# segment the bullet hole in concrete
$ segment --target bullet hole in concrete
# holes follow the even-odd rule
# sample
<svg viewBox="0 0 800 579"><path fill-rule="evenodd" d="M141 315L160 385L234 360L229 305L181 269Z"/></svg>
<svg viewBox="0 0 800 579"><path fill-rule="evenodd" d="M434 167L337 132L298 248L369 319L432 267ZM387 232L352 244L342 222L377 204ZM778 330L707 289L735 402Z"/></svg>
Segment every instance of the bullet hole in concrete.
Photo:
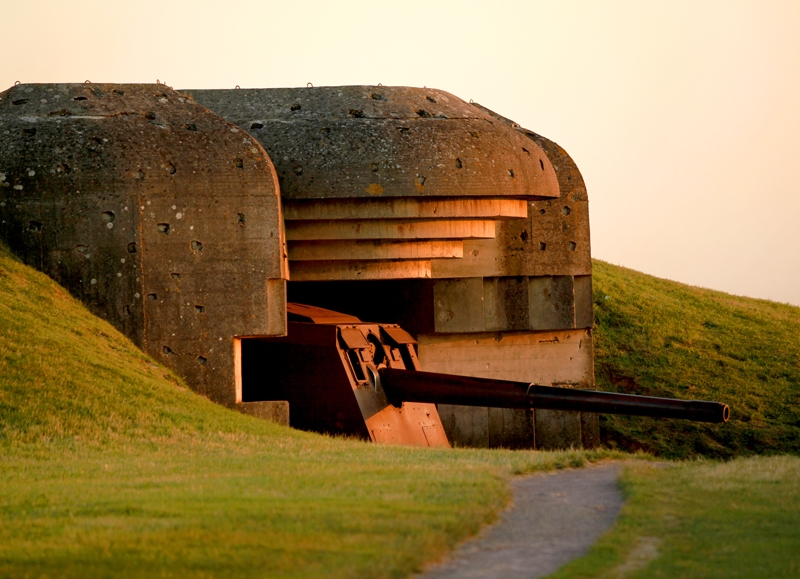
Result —
<svg viewBox="0 0 800 579"><path fill-rule="evenodd" d="M238 213L238 224L243 227L245 226L245 214L243 213Z"/></svg>
<svg viewBox="0 0 800 579"><path fill-rule="evenodd" d="M418 175L416 178L416 184L423 187L426 181L426 177L421 175Z"/></svg>
<svg viewBox="0 0 800 579"><path fill-rule="evenodd" d="M417 115L422 118L431 118L432 115L424 109L420 109L416 111Z"/></svg>
<svg viewBox="0 0 800 579"><path fill-rule="evenodd" d="M137 247L135 242L130 242L132 243L128 243L127 248L128 253L133 254L137 252Z"/></svg>
<svg viewBox="0 0 800 579"><path fill-rule="evenodd" d="M408 127L397 127L401 134L407 134L410 130Z"/></svg>
<svg viewBox="0 0 800 579"><path fill-rule="evenodd" d="M329 134L330 132L330 128L328 127L321 127L319 131L320 133Z"/></svg>
<svg viewBox="0 0 800 579"><path fill-rule="evenodd" d="M204 306L200 305L195 305L195 312L199 314L200 313L204 313Z"/></svg>
<svg viewBox="0 0 800 579"><path fill-rule="evenodd" d="M570 214L571 212L571 211L570 207L566 206L565 205L562 209L562 214L566 216Z"/></svg>
<svg viewBox="0 0 800 579"><path fill-rule="evenodd" d="M301 110L301 106L299 103L295 103L291 105L290 110L293 111Z"/></svg>
<svg viewBox="0 0 800 579"><path fill-rule="evenodd" d="M237 157L237 158L234 159L234 165L239 169L243 169L243 159Z"/></svg>
<svg viewBox="0 0 800 579"><path fill-rule="evenodd" d="M163 346L162 349L162 353L166 356L170 356L174 355L174 353L171 349L171 348L167 346Z"/></svg>
<svg viewBox="0 0 800 579"><path fill-rule="evenodd" d="M82 245L77 245L75 249L76 249L76 251L82 254L86 253L88 250L89 249L88 246Z"/></svg>
<svg viewBox="0 0 800 579"><path fill-rule="evenodd" d="M515 178L515 174L513 170L513 169L509 169L508 171L508 175L513 178L514 176Z"/></svg>
<svg viewBox="0 0 800 579"><path fill-rule="evenodd" d="M122 309L123 318L124 317L130 317L131 313L130 310L130 306L126 305L124 305Z"/></svg>
<svg viewBox="0 0 800 579"><path fill-rule="evenodd" d="M263 123L258 122L254 122L253 124L252 122L250 128L253 129L259 129L263 128Z"/></svg>
<svg viewBox="0 0 800 579"><path fill-rule="evenodd" d="M37 132L35 128L27 128L22 130L22 135L25 136L34 136Z"/></svg>
<svg viewBox="0 0 800 579"><path fill-rule="evenodd" d="M542 251L546 250L547 244L544 242L540 242L539 245L539 249Z"/></svg>
<svg viewBox="0 0 800 579"><path fill-rule="evenodd" d="M520 238L523 243L528 241L529 235L527 231L527 230L523 230L520 235Z"/></svg>
<svg viewBox="0 0 800 579"><path fill-rule="evenodd" d="M542 159L539 159L539 163L542 171L543 169L544 171L544 164Z"/></svg>
<svg viewBox="0 0 800 579"><path fill-rule="evenodd" d="M191 247L193 251L197 251L198 252L202 251L203 247L202 243L198 241L194 240L191 243Z"/></svg>
<svg viewBox="0 0 800 579"><path fill-rule="evenodd" d="M527 149L523 147L522 150L523 151L527 154L530 155L530 151Z"/></svg>
<svg viewBox="0 0 800 579"><path fill-rule="evenodd" d="M73 101L83 101L88 100L88 98L84 96L77 96L72 98Z"/></svg>
<svg viewBox="0 0 800 579"><path fill-rule="evenodd" d="M140 180L140 181L145 179L145 174L143 171L139 170L134 173L134 177L136 180Z"/></svg>
<svg viewBox="0 0 800 579"><path fill-rule="evenodd" d="M154 120L156 119L156 115L154 112L150 111L147 111L144 116L148 120Z"/></svg>
<svg viewBox="0 0 800 579"><path fill-rule="evenodd" d="M174 272L170 274L172 279L177 280L181 279L180 278L180 273L174 273Z"/></svg>
<svg viewBox="0 0 800 579"><path fill-rule="evenodd" d="M106 223L110 223L115 221L115 215L112 211L107 211L102 213L102 220Z"/></svg>
<svg viewBox="0 0 800 579"><path fill-rule="evenodd" d="M438 102L435 99L429 96L426 96L426 100L432 103L436 104Z"/></svg>
<svg viewBox="0 0 800 579"><path fill-rule="evenodd" d="M124 96L125 92L123 90L119 89L112 89L112 93L120 96Z"/></svg>
<svg viewBox="0 0 800 579"><path fill-rule="evenodd" d="M153 301L157 300L157 294L153 293L149 293L151 294L147 294L147 300L152 301Z"/></svg>
<svg viewBox="0 0 800 579"><path fill-rule="evenodd" d="M568 247L570 251L575 251L577 246L576 242L570 241Z"/></svg>
<svg viewBox="0 0 800 579"><path fill-rule="evenodd" d="M375 163L371 163L371 171L374 172L378 172L378 165Z"/></svg>
<svg viewBox="0 0 800 579"><path fill-rule="evenodd" d="M170 229L170 225L167 223L158 223L157 226L158 232L161 233L165 234L169 234Z"/></svg>
<svg viewBox="0 0 800 579"><path fill-rule="evenodd" d="M26 99L22 98L24 99L19 99L12 101L12 105L20 105L28 103L28 99Z"/></svg>
<svg viewBox="0 0 800 579"><path fill-rule="evenodd" d="M196 131L198 130L196 125L194 124L186 124L185 123L184 128L191 131Z"/></svg>
<svg viewBox="0 0 800 579"><path fill-rule="evenodd" d="M168 172L170 175L174 175L176 172L176 168L173 163L169 163L166 168Z"/></svg>
<svg viewBox="0 0 800 579"><path fill-rule="evenodd" d="M377 100L383 100L383 94L373 93L370 95L372 99Z"/></svg>
<svg viewBox="0 0 800 579"><path fill-rule="evenodd" d="M546 212L546 210L544 209L540 209L539 212L539 214L544 215Z"/></svg>
<svg viewBox="0 0 800 579"><path fill-rule="evenodd" d="M42 223L37 221L30 221L29 223L28 230L32 232L40 232L42 229Z"/></svg>
<svg viewBox="0 0 800 579"><path fill-rule="evenodd" d="M479 133L475 131L468 131L468 134L474 138L479 138Z"/></svg>
<svg viewBox="0 0 800 579"><path fill-rule="evenodd" d="M294 172L297 176L301 176L303 173L303 167L298 165L293 168Z"/></svg>
<svg viewBox="0 0 800 579"><path fill-rule="evenodd" d="M71 172L71 168L66 164L61 164L57 165L55 169L57 174L58 173L63 173L67 174Z"/></svg>
<svg viewBox="0 0 800 579"><path fill-rule="evenodd" d="M456 168L461 169L463 166L462 162L460 158L457 158L455 162L455 164Z"/></svg>
<svg viewBox="0 0 800 579"><path fill-rule="evenodd" d="M205 366L207 363L207 358L206 358L202 356L198 356L197 358L197 362L202 366Z"/></svg>
<svg viewBox="0 0 800 579"><path fill-rule="evenodd" d="M349 111L349 115L354 118L364 118L365 114L364 116L363 110L357 109L350 109Z"/></svg>

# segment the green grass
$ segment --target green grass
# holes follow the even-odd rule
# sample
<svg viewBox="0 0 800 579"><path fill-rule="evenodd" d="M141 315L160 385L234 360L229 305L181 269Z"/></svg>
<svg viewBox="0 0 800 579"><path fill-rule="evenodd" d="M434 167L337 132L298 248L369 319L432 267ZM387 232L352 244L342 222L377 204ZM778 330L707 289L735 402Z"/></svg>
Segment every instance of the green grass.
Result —
<svg viewBox="0 0 800 579"><path fill-rule="evenodd" d="M572 466L620 454L606 451L546 453L499 451L421 449L380 446L298 432L228 410L188 391L174 376L148 358L105 322L96 318L49 279L23 265L0 247L0 577L288 577L373 578L404 577L494 519L510 498L506 481L512 474Z"/></svg>
<svg viewBox="0 0 800 579"><path fill-rule="evenodd" d="M595 315L595 367L598 389L655 396L716 400L731 405L731 421L725 426L646 418L605 416L601 417L601 436L610 446L631 451L644 450L670 459L700 456L727 458L744 454L800 453L800 308L768 301L736 296L661 279L595 260L593 275Z"/></svg>
<svg viewBox="0 0 800 579"><path fill-rule="evenodd" d="M509 499L507 479L514 474L583 465L586 461L628 456L614 451L558 453L419 449L380 446L298 432L230 411L188 391L175 376L149 359L109 325L93 316L49 279L23 265L0 247L0 577L375 577L405 577L494 519ZM633 418L603 418L603 433L617 449L643 448L670 457L798 452L799 308L693 288L595 262L596 370L601 387L645 394L717 399L732 404L733 422L724 426ZM774 576L797 567L790 554L798 551L798 457L758 457L727 462L691 462L661 469L635 464L624 475L629 498L619 525L586 558L573 564L563 577L615 576L630 568L631 576L665 577ZM645 560L647 553L658 555L643 571L624 566L627 560Z"/></svg>
<svg viewBox="0 0 800 579"><path fill-rule="evenodd" d="M623 474L623 486L627 499L616 526L593 547L589 555L573 562L552 575L551 579L627 578L744 579L800 576L800 457L789 456L738 458L728 462L704 461L658 466L641 462L631 465Z"/></svg>

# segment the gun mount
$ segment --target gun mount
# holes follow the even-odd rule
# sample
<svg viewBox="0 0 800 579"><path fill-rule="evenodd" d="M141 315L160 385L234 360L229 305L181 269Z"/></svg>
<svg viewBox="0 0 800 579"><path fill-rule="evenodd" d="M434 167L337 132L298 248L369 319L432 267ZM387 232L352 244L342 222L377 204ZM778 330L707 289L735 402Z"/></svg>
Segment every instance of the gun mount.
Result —
<svg viewBox="0 0 800 579"><path fill-rule="evenodd" d="M423 372L416 354L414 338L396 324L363 323L358 318L319 308L289 303L289 329L287 337L242 339L242 396L244 401L289 400L290 424L299 429L354 436L380 443L441 447L450 446L435 405L444 404L523 409L535 408L676 418L709 422L727 422L729 406L718 402L679 400L545 386L519 382Z"/></svg>

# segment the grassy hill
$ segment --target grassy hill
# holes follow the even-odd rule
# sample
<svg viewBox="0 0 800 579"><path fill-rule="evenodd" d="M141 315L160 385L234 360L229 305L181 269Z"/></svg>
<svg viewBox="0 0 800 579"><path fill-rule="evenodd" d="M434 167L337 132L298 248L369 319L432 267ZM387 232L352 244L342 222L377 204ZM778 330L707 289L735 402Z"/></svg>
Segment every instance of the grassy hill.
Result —
<svg viewBox="0 0 800 579"><path fill-rule="evenodd" d="M645 450L664 457L679 458L700 455L726 458L735 455L758 453L800 453L800 308L768 301L736 296L661 279L599 261L594 261L594 281L596 378L599 389L644 395L716 400L731 405L731 421L725 425L708 425L676 420L605 416L601 418L601 434L610 446L632 450Z"/></svg>
<svg viewBox="0 0 800 579"><path fill-rule="evenodd" d="M386 447L298 432L230 411L188 391L177 378L143 354L109 325L96 318L48 278L22 265L0 244L0 496L0 577L213 577L222 576L327 577L404 577L496 517L508 498L507 480L512 474L569 466L622 454L611 451L547 453ZM601 425L609 443L620 449L646 449L668 457L790 452L800 451L798 415L800 308L692 288L596 261L595 278L597 375L599 387L643 394L718 399L732 405L732 423L722 426L640 418L604 417Z"/></svg>

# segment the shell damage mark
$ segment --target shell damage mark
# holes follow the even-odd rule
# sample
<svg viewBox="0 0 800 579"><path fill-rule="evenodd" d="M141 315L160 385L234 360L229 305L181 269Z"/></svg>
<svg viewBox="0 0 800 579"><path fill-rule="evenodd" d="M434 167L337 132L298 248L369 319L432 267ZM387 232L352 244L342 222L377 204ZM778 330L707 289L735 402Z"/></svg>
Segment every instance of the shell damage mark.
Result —
<svg viewBox="0 0 800 579"><path fill-rule="evenodd" d="M421 175L417 175L416 179L415 180L415 185L418 191L424 191L424 188L426 180L427 180L425 176Z"/></svg>
<svg viewBox="0 0 800 579"><path fill-rule="evenodd" d="M196 240L191 241L191 249L196 252L201 252L203 248L203 246L201 242Z"/></svg>
<svg viewBox="0 0 800 579"><path fill-rule="evenodd" d="M203 305L195 305L195 313L201 314L199 313L204 313L205 310Z"/></svg>
<svg viewBox="0 0 800 579"><path fill-rule="evenodd" d="M161 233L165 234L169 234L170 230L170 226L169 223L158 223L157 226L158 232Z"/></svg>

